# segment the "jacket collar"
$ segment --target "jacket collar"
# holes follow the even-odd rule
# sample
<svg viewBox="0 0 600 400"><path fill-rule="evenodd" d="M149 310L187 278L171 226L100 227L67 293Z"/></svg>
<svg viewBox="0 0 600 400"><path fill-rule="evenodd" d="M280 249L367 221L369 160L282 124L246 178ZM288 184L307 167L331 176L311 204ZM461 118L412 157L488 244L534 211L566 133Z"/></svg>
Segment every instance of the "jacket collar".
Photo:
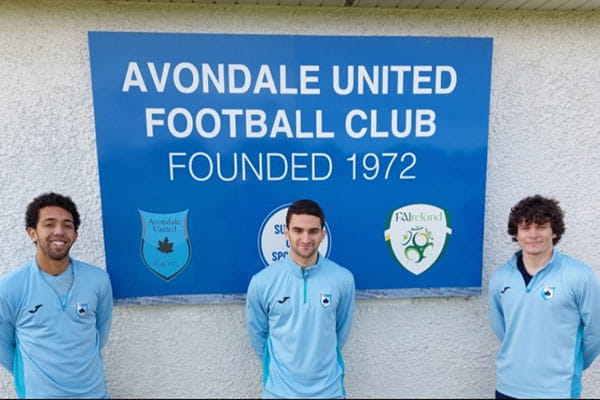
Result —
<svg viewBox="0 0 600 400"><path fill-rule="evenodd" d="M286 257L284 264L286 269L291 273L299 277L303 277L304 273L308 273L312 274L317 272L321 268L322 264L323 257L319 254L318 255L317 261L314 265L304 268L303 268L292 260L291 256Z"/></svg>
<svg viewBox="0 0 600 400"><path fill-rule="evenodd" d="M42 273L45 271L42 271L42 270L37 262L37 258L38 257L34 256L31 262L32 271L35 273ZM72 273L75 274L75 272L77 261L71 257L70 258L70 262L67 268L63 273L69 271L67 270L71 269Z"/></svg>
<svg viewBox="0 0 600 400"><path fill-rule="evenodd" d="M562 254L556 247L553 247L552 255L549 261L540 269L537 271L536 275L548 270L553 269L554 266L558 264ZM518 268L517 265L517 260L520 255L522 255L522 250L518 250L518 251L514 253L511 259L510 263L514 268Z"/></svg>

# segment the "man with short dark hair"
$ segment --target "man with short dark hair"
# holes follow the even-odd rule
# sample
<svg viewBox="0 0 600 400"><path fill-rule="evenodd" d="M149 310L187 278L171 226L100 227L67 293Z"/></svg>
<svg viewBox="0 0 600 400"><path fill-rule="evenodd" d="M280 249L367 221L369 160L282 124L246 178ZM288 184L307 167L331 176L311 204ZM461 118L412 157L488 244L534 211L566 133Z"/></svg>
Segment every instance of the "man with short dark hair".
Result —
<svg viewBox="0 0 600 400"><path fill-rule="evenodd" d="M345 397L344 381L344 366L341 351L349 335L355 306L355 292L354 279L351 272L319 254L318 249L326 234L324 213L319 205L311 200L299 200L291 205L287 210L285 232L290 248L289 257L265 268L253 276L247 290L247 325L251 343L256 353L263 363L263 398L341 398Z"/></svg>
<svg viewBox="0 0 600 400"><path fill-rule="evenodd" d="M565 230L562 211L556 200L537 195L521 199L511 210L508 225L508 232L521 248L510 260L493 274L489 286L490 327L502 342L496 359L497 375L496 398L579 398L582 388L581 381L583 370L589 367L600 352L600 287L596 273L588 266L561 252L555 247Z"/></svg>
<svg viewBox="0 0 600 400"><path fill-rule="evenodd" d="M101 351L108 339L113 307L112 290L108 275L104 270L71 258L69 253L77 238L80 219L76 206L70 198L56 193L46 193L36 198L28 205L25 219L28 236L36 247L36 255L30 262L0 278L0 364L13 374L16 393L19 398L108 398Z"/></svg>

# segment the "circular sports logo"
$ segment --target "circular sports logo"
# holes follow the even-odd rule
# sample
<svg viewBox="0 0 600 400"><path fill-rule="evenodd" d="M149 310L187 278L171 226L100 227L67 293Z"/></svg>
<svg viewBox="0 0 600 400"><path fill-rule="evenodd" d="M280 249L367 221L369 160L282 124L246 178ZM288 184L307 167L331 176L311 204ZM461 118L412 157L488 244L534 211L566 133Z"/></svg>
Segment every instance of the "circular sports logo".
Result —
<svg viewBox="0 0 600 400"><path fill-rule="evenodd" d="M289 203L278 207L271 211L264 220L260 228L258 238L258 250L262 260L265 265L269 265L282 259L286 258L289 254L290 245L285 236L286 219L287 210L291 203ZM331 238L331 232L327 223L325 223L326 235L319 247L319 253L325 257L329 257Z"/></svg>

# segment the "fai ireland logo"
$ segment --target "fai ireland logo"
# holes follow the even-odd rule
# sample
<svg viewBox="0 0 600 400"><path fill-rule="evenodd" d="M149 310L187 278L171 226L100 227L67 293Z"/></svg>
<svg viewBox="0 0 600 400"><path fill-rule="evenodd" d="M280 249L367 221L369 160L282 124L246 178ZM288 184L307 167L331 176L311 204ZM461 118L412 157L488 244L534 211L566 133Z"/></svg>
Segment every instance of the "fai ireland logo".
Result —
<svg viewBox="0 0 600 400"><path fill-rule="evenodd" d="M428 204L411 204L392 211L388 229L384 232L385 236L397 261L405 268L413 274L418 275L430 268L439 258L444 248L447 238L452 232L448 224L445 210Z"/></svg>
<svg viewBox="0 0 600 400"><path fill-rule="evenodd" d="M156 275L165 281L169 281L182 272L189 263L191 256L191 246L187 232L187 218L188 210L174 213L150 213L139 209L142 225L141 257L145 265Z"/></svg>

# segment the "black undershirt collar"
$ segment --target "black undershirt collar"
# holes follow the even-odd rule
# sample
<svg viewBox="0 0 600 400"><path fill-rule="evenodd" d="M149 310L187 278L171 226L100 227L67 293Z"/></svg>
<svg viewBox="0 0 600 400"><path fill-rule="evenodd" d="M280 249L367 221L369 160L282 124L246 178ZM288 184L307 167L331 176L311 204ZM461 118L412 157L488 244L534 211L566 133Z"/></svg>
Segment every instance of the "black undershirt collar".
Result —
<svg viewBox="0 0 600 400"><path fill-rule="evenodd" d="M519 253L517 257L517 266L519 271L520 271L523 278L525 282L525 286L527 286L531 280L533 276L528 273L524 265L522 253Z"/></svg>

